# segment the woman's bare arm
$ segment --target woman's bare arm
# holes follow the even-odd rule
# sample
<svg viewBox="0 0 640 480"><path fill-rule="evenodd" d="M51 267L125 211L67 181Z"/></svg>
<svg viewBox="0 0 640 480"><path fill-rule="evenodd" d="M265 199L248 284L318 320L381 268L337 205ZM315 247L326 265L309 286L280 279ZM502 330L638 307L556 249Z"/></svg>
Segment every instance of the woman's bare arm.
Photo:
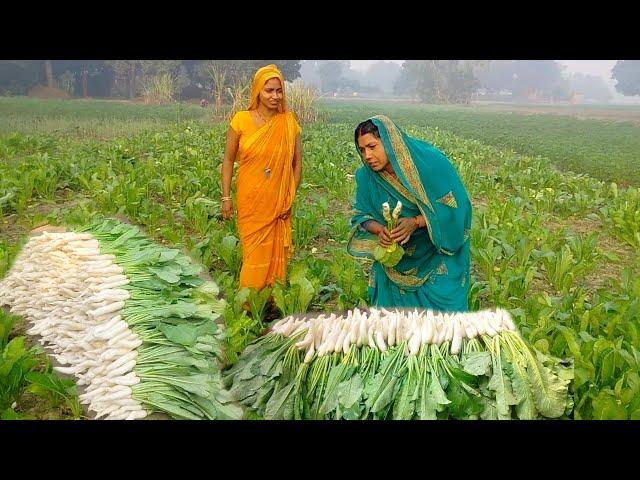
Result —
<svg viewBox="0 0 640 480"><path fill-rule="evenodd" d="M302 154L301 135L297 135L295 143L295 147L293 159L293 170L296 188L296 192L301 182L302 168Z"/></svg>
<svg viewBox="0 0 640 480"><path fill-rule="evenodd" d="M222 200L222 213L224 218L229 220L233 215L233 202L229 199L231 195L231 185L233 173L233 168L239 145L239 135L230 127L228 128L225 150L222 165L222 198L226 200Z"/></svg>

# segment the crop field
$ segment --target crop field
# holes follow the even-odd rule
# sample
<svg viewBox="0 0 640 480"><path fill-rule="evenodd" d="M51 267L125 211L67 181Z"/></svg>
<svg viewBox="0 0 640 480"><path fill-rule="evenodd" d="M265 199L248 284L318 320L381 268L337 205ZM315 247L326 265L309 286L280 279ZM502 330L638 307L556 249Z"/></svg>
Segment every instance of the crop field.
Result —
<svg viewBox="0 0 640 480"><path fill-rule="evenodd" d="M485 105L459 106L425 106L409 104L400 105L329 102L333 121L356 122L378 111L392 111L397 122L441 129L497 147L532 156L543 156L551 160L552 164L563 171L588 174L592 177L622 185L640 185L640 173L637 167L640 161L640 108L632 106L601 107L597 109L584 106L551 107L547 106L529 107L525 106L508 108L502 105L490 107Z"/></svg>
<svg viewBox="0 0 640 480"><path fill-rule="evenodd" d="M574 419L640 419L640 126L629 123L541 114L537 115L402 105L324 102L322 121L303 125L303 178L294 207L293 238L295 253L286 285L276 285L272 291L282 318L292 313L340 311L367 304L368 265L347 255L345 248L355 187L353 173L361 163L353 142L354 125L374 114L384 113L410 134L430 142L447 154L465 183L473 203L471 310L502 306L510 312L523 336L542 353L575 360ZM241 255L236 222L223 222L220 216L220 171L227 125L210 121L205 109L193 105L156 107L93 101L50 101L0 97L0 279L6 275L32 229L44 224L81 225L101 217L120 217L143 228L151 238L163 245L180 248L204 265L228 302L223 318L229 335L225 344L230 363L264 328L264 294L238 289ZM81 418L72 384L53 385L32 373L49 374L52 370L40 353L33 351L33 365L24 364L35 380L20 392L0 393L0 412L7 418ZM0 314L0 349L25 332L20 319ZM249 314L241 308L246 299L255 306ZM0 363L0 385L9 384Z"/></svg>

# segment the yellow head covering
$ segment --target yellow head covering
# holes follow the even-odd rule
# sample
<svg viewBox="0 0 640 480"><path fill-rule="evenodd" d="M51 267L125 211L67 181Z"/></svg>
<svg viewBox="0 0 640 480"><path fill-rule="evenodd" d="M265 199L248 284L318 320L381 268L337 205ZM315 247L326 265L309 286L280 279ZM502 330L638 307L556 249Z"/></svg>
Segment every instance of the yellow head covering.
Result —
<svg viewBox="0 0 640 480"><path fill-rule="evenodd" d="M283 75L275 64L271 64L258 69L256 72L252 83L249 104L248 110L256 109L258 106L259 93L263 88L267 81L273 78L278 78L281 83L283 91L283 96L279 106L279 112L282 113L287 112L284 92L285 84Z"/></svg>

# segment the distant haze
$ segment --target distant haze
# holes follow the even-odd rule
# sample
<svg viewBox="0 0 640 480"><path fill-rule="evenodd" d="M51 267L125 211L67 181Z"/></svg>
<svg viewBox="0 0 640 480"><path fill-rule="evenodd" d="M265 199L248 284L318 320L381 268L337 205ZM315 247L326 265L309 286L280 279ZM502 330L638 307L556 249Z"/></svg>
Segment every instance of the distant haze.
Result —
<svg viewBox="0 0 640 480"><path fill-rule="evenodd" d="M615 90L616 81L611 78L611 71L618 60L556 60L567 67L564 72L566 74L580 73L602 77L608 85L613 96L611 100L614 103L640 103L640 101L637 97L625 96Z"/></svg>
<svg viewBox="0 0 640 480"><path fill-rule="evenodd" d="M361 72L365 72L369 67L375 63L381 60L350 60L351 66L354 70L357 70ZM383 60L389 62L394 62L400 65L405 61L403 60Z"/></svg>
<svg viewBox="0 0 640 480"><path fill-rule="evenodd" d="M564 71L565 75L576 73L580 73L602 77L610 89L613 97L611 102L618 103L640 103L640 98L636 97L623 96L615 90L616 81L611 78L611 71L617 60L556 60L567 68ZM365 72L373 64L381 60L350 60L351 66L354 70ZM404 60L384 60L402 64Z"/></svg>

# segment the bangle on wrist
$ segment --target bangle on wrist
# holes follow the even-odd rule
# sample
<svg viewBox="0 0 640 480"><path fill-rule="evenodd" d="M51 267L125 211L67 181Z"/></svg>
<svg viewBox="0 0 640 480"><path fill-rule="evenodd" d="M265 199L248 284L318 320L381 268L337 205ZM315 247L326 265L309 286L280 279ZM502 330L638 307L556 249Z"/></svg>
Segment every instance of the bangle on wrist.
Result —
<svg viewBox="0 0 640 480"><path fill-rule="evenodd" d="M222 198L221 196L221 201L230 201L232 199L231 196L223 196Z"/></svg>

